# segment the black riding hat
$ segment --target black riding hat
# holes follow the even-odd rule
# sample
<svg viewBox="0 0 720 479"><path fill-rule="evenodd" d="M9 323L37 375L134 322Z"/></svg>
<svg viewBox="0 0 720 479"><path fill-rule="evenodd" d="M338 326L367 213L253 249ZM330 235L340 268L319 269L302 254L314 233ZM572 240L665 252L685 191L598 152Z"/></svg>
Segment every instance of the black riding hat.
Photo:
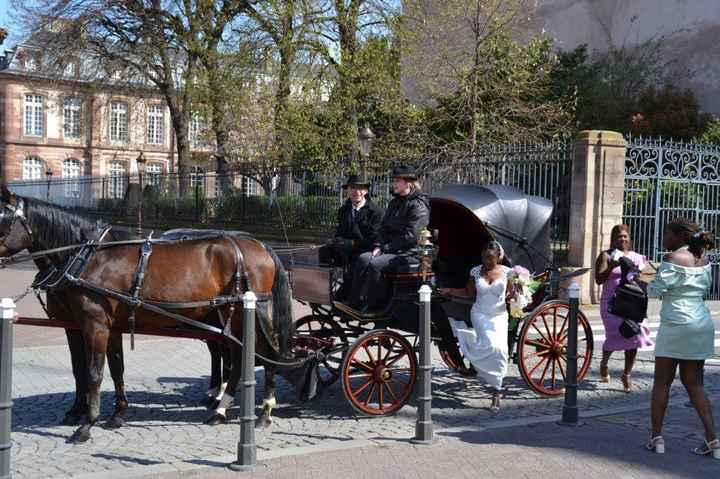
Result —
<svg viewBox="0 0 720 479"><path fill-rule="evenodd" d="M416 170L413 166L402 165L395 168L392 173L393 178L400 178L408 180L417 180L418 178Z"/></svg>
<svg viewBox="0 0 720 479"><path fill-rule="evenodd" d="M348 176L346 183L342 185L343 190L344 189L351 185L362 187L369 189L371 185L367 180L361 179L359 175L353 174Z"/></svg>

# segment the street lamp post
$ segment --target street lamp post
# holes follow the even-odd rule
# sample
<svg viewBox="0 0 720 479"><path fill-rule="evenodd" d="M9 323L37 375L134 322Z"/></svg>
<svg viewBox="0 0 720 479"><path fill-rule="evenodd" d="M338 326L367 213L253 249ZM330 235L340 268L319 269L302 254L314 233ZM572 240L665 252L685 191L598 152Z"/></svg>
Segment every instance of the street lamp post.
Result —
<svg viewBox="0 0 720 479"><path fill-rule="evenodd" d="M364 126L358 129L358 139L361 162L360 169L361 181L366 182L367 180L367 161L374 141L376 137L368 125L364 124Z"/></svg>
<svg viewBox="0 0 720 479"><path fill-rule="evenodd" d="M51 185L51 181L53 174L52 170L48 169L46 171L47 187L46 200L49 201Z"/></svg>
<svg viewBox="0 0 720 479"><path fill-rule="evenodd" d="M138 171L139 193L138 218L137 228L136 232L138 237L142 237L143 231L142 223L143 219L142 217L143 213L143 177L145 170L146 160L142 151L141 151L136 160Z"/></svg>

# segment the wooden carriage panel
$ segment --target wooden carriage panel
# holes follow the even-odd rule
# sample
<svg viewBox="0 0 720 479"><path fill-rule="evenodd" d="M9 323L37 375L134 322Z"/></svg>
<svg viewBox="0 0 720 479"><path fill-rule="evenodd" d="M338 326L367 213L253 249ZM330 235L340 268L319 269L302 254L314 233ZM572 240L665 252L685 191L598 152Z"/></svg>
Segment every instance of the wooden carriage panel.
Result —
<svg viewBox="0 0 720 479"><path fill-rule="evenodd" d="M329 290L331 269L327 266L309 265L293 265L290 270L292 286L292 291L294 299L311 303L327 305L331 303Z"/></svg>

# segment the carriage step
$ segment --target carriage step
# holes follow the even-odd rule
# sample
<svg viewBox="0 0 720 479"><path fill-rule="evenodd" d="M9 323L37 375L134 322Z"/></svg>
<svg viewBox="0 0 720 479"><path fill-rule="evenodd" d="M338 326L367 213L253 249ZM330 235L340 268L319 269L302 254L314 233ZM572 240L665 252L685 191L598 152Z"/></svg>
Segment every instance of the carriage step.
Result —
<svg viewBox="0 0 720 479"><path fill-rule="evenodd" d="M333 306L338 310L346 314L352 318L359 321L364 322L376 321L380 320L384 320L388 319L388 311L384 311L376 313L364 313L338 301L334 301Z"/></svg>

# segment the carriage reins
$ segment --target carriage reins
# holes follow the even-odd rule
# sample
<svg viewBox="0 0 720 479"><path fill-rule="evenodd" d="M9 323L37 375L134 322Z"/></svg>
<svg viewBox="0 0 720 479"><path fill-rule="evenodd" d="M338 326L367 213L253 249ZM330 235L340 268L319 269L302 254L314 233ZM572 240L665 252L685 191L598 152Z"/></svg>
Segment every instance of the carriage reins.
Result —
<svg viewBox="0 0 720 479"><path fill-rule="evenodd" d="M151 238L152 234L145 239L102 242L111 228L107 227L102 230L97 239L73 245L24 254L18 260L17 255L7 258L0 258L0 265L4 266L8 263L22 262L63 252L79 250L59 271L54 264L41 279L34 282L18 299L24 298L30 291L34 291L47 315L51 317L38 291L57 287L66 281L78 287L118 300L130 308L128 320L131 339L131 349L134 350L135 312L140 308L194 327L228 338L243 348L243 342L232 333L231 322L237 304L244 302L241 292L250 290L249 279L244 267L245 261L240 247L230 234L220 234L212 237L221 237L227 239L233 247L236 260L236 268L232 295L222 295L211 299L186 302L168 302L144 300L140 295L153 245L160 244L176 244L183 241L193 241L199 238L183 237L175 239ZM143 244L131 291L127 293L96 285L79 277L90 260L99 249ZM222 329L167 310L196 308L209 308L217 313ZM255 355L262 361L280 367L292 368L302 366L320 353L312 350L307 357L293 361L273 360L255 351ZM258 321L262 333L268 344L273 344L264 321ZM272 298L271 293L255 293L259 303L269 302ZM18 218L25 218L21 211L11 209L14 213L13 222ZM226 319L220 308L229 305L229 314ZM29 235L33 234L28 224L22 223ZM263 248L268 249L264 243L258 242Z"/></svg>

